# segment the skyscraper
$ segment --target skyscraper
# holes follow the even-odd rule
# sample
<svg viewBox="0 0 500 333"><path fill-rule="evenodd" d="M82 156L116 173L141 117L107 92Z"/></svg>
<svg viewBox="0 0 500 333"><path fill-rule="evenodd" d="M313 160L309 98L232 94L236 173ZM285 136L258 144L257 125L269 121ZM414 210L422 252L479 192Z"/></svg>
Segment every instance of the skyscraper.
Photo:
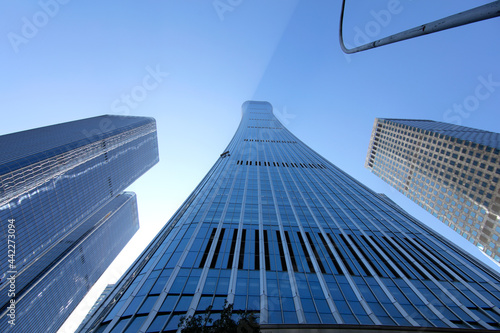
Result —
<svg viewBox="0 0 500 333"><path fill-rule="evenodd" d="M78 240L74 240L71 248L65 251L63 255L52 262L50 266L16 299L16 318L14 327L6 320L2 320L0 328L1 332L56 332L94 284L139 228L136 198L134 193L126 192L117 196L88 219L95 223L94 227ZM8 315L5 319L10 319Z"/></svg>
<svg viewBox="0 0 500 333"><path fill-rule="evenodd" d="M104 290L95 302L83 320L80 324L79 328L84 326L86 323L91 317L95 311L106 298L114 288L116 286L113 284L108 284L105 288Z"/></svg>
<svg viewBox="0 0 500 333"><path fill-rule="evenodd" d="M242 105L242 120L235 135L207 175L141 255L118 282L115 288L80 332L173 332L177 330L180 317L204 313L208 306L212 306L211 315L215 319L220 315L226 299L238 311L257 311L263 332L317 332L324 329L358 332L385 331L418 331L424 328L427 332L460 331L464 328L500 330L500 276L413 218L383 195L378 195L323 158L288 131L275 117L270 103L250 101Z"/></svg>
<svg viewBox="0 0 500 333"><path fill-rule="evenodd" d="M0 302L1 306L0 329L22 332L30 331L37 332L54 331L61 324L138 228L136 200L133 193L120 194L132 182L158 162L158 156L155 121L151 118L138 117L100 116L1 136L0 167L0 196L1 252L10 255L0 262ZM9 324L8 314L15 314L15 325ZM58 309L50 320L51 308ZM82 261L79 266L75 261L77 257ZM16 307L14 312L11 306L13 301Z"/></svg>
<svg viewBox="0 0 500 333"><path fill-rule="evenodd" d="M497 261L500 261L500 188L498 184L500 176L500 134L451 124L427 120L376 119L365 164L371 171L432 214Z"/></svg>

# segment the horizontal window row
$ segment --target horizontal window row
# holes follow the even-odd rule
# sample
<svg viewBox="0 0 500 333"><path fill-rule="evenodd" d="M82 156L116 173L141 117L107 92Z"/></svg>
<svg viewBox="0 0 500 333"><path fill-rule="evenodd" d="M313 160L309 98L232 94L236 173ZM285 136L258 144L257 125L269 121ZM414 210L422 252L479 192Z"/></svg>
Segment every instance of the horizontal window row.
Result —
<svg viewBox="0 0 500 333"><path fill-rule="evenodd" d="M263 142L280 143L297 143L296 141L282 140L271 140L253 139L244 139L244 141L253 142Z"/></svg>
<svg viewBox="0 0 500 333"><path fill-rule="evenodd" d="M281 162L271 162L263 161L265 162L257 161L248 161L238 160L236 165L248 165L263 166L288 167L303 168L307 168L328 169L323 164L307 163L303 163Z"/></svg>
<svg viewBox="0 0 500 333"><path fill-rule="evenodd" d="M256 126L246 126L249 128L256 128L271 129L282 129L284 128L278 127L272 127Z"/></svg>

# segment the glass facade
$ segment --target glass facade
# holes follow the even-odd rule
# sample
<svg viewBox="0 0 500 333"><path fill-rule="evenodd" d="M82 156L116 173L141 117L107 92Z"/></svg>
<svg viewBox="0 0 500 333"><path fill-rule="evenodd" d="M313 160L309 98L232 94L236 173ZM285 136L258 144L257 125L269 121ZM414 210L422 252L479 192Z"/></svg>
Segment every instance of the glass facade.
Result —
<svg viewBox="0 0 500 333"><path fill-rule="evenodd" d="M451 124L425 120L376 119L373 130L365 166L378 176L425 209L465 238L477 246L496 261L500 262L500 188L498 184L500 176L500 134Z"/></svg>
<svg viewBox="0 0 500 333"><path fill-rule="evenodd" d="M15 268L10 267L11 263L7 259L0 261L0 323L7 320L5 316L11 298L9 294L10 278L15 277L16 300L26 295L53 266L62 257L73 251L78 241L94 229L97 221L92 219L95 213L109 203L136 179L158 162L158 152L155 119L143 117L101 116L0 136L0 165L0 252L7 254L11 231L10 220L15 227ZM41 325L37 331L45 331ZM62 304L68 300L61 299Z"/></svg>
<svg viewBox="0 0 500 333"><path fill-rule="evenodd" d="M100 305L106 298L114 288L116 284L108 284L104 290L98 298L92 307L89 311L84 319L80 324L79 329L84 326L91 317L96 310Z"/></svg>
<svg viewBox="0 0 500 333"><path fill-rule="evenodd" d="M73 246L60 257L55 260L50 267L34 283L30 284L30 289L16 299L16 325L12 326L5 320L0 320L0 332L56 332L69 315L139 228L136 198L135 194L131 192L126 192L117 196L89 218L95 224L88 232L79 239L74 241Z"/></svg>
<svg viewBox="0 0 500 333"><path fill-rule="evenodd" d="M211 305L211 315L214 320L219 316L226 299L238 311L257 311L262 331L269 332L316 332L323 329L361 332L377 330L396 331L401 327L406 331L459 331L463 329L500 330L500 276L410 216L386 197L373 192L312 150L287 130L273 115L272 106L266 102L249 101L243 104L242 120L234 137L210 171L161 231L119 281L113 291L79 332L176 332L181 316L201 314Z"/></svg>

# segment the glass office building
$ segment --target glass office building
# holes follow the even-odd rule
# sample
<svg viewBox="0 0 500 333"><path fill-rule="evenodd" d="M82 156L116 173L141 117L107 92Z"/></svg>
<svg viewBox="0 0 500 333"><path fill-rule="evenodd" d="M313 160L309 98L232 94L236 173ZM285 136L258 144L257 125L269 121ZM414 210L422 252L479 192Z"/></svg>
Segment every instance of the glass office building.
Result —
<svg viewBox="0 0 500 333"><path fill-rule="evenodd" d="M143 117L101 116L0 136L0 252L5 254L4 260L0 261L0 326L5 325L7 308L12 298L9 294L12 278L15 278L15 300L31 298L27 293L32 293L59 260L75 250L81 240L93 232L99 220L94 218L96 213L109 204L131 183L158 162L158 152L155 119ZM15 262L12 268L7 256L10 237L12 233L9 224L15 225ZM44 313L43 307L33 307L27 316L36 317L36 311ZM114 257L118 251L103 251L102 256ZM35 331L42 332L47 328L41 324ZM60 299L60 304L66 304L71 299ZM22 315L23 309L17 308L15 313ZM47 307L59 305L41 302ZM90 281L91 274L89 270L89 285L93 284L96 280ZM106 268L102 263L99 276ZM78 303L80 299L73 298L71 302ZM120 248L127 243L121 240ZM65 316L69 315L72 310L67 310ZM133 233L124 233L130 238Z"/></svg>
<svg viewBox="0 0 500 333"><path fill-rule="evenodd" d="M315 152L287 130L276 118L269 103L250 101L243 104L242 120L235 135L206 176L141 255L118 282L116 287L79 332L176 332L181 316L201 314L211 305L211 315L215 320L219 316L226 300L238 311L257 311L262 332L313 332L338 330L344 332L415 332L419 331L434 332L500 329L500 275L482 264L410 216L386 197L373 192Z"/></svg>
<svg viewBox="0 0 500 333"><path fill-rule="evenodd" d="M28 290L16 299L16 317L15 326L11 326L5 319L0 322L0 332L56 332L72 311L78 304L139 228L136 198L135 194L131 192L126 192L117 196L89 218L95 224L84 236L76 240L71 240L73 244L70 250L66 251L63 256L57 258L36 282L31 284Z"/></svg>
<svg viewBox="0 0 500 333"><path fill-rule="evenodd" d="M496 261L500 262L500 187L498 183L500 176L500 134L451 124L427 120L376 119L365 164L368 169L425 209L465 238L477 246Z"/></svg>
<svg viewBox="0 0 500 333"><path fill-rule="evenodd" d="M111 292L114 288L116 284L108 284L104 290L98 298L83 320L80 324L79 329L84 326L87 322L92 316L96 310Z"/></svg>

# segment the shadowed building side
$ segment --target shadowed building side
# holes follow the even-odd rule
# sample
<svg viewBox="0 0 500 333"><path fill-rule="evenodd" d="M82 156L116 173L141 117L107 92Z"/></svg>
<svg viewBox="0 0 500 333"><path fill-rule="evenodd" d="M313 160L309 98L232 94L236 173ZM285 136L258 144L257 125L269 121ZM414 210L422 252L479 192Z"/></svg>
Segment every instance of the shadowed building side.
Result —
<svg viewBox="0 0 500 333"><path fill-rule="evenodd" d="M130 191L117 196L89 218L94 222L94 227L74 243L70 250L66 251L31 285L29 290L16 299L16 323L14 327L4 320L0 321L0 331L5 332L55 332L62 324L136 232L139 228L136 195Z"/></svg>

